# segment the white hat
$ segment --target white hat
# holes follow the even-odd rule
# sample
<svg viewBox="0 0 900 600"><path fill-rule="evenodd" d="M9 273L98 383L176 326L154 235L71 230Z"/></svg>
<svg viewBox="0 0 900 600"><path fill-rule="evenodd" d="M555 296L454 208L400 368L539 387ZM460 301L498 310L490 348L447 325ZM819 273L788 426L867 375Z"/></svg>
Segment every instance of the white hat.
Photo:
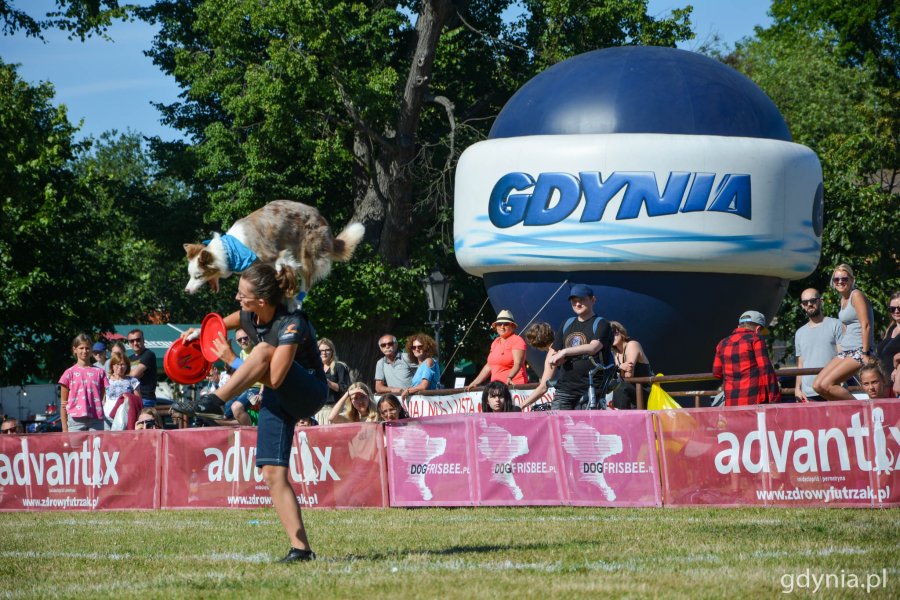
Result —
<svg viewBox="0 0 900 600"><path fill-rule="evenodd" d="M497 323L510 323L517 326L515 319L511 311L505 309L500 311L498 315L496 320L492 323L492 327L496 327Z"/></svg>

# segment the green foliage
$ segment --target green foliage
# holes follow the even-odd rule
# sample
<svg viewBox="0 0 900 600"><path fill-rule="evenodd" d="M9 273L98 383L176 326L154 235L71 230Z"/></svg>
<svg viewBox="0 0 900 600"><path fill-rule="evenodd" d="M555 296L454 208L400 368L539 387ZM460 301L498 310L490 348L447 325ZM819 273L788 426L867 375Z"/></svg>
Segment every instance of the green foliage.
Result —
<svg viewBox="0 0 900 600"><path fill-rule="evenodd" d="M197 165L193 177L199 195L210 202L206 225L223 227L274 198L287 198L317 206L337 231L353 218L367 226L366 244L348 265L336 264L330 277L314 288L306 304L320 330L344 345L360 345L354 353L366 366L365 345L375 349L374 338L387 328L402 334L423 329L426 310L418 278L435 262L454 279L448 330L458 340L485 298L482 281L463 274L452 260L452 180L455 161L466 146L486 136L491 121L512 93L543 68L574 53L622 43L672 44L690 36L687 8L660 19L647 16L645 0L594 0L576 5L553 1L517 3L506 0L484 0L457 5L444 0L410 3L350 3L336 0L208 1L178 2L162 0L138 12L143 18L161 24L161 33L149 55L185 89L183 101L162 107L166 122L190 134L197 142L184 150ZM515 4L523 9L521 21L506 23L502 15ZM420 45L430 24L440 33L433 45ZM486 346L472 353L482 362Z"/></svg>
<svg viewBox="0 0 900 600"><path fill-rule="evenodd" d="M12 34L19 30L32 37L42 38L42 31L51 28L57 28L70 32L70 37L77 37L82 40L96 33L103 34L115 19L127 18L129 6L120 6L118 0L55 0L55 10L49 11L42 17L36 17L23 10L16 8L14 0L0 0L0 31L6 35Z"/></svg>
<svg viewBox="0 0 900 600"><path fill-rule="evenodd" d="M900 94L881 86L879 73L871 61L849 61L844 57L849 51L829 23L814 19L809 12L804 19L786 19L738 45L735 53L726 60L749 75L773 100L785 117L795 141L807 145L817 152L822 165L825 189L825 225L819 269L808 277L790 284L787 296L779 312L775 335L792 343L793 331L807 320L797 301L803 288L814 287L824 292L826 314L837 313L837 298L828 288L833 266L848 263L855 269L859 286L874 303L878 336L890 320L884 309L891 292L900 289L900 259L897 241L900 237L900 224L896 218L898 199L896 185L900 163L900 107ZM789 3L776 3L778 16ZM797 2L795 8L807 6L804 2Z"/></svg>
<svg viewBox="0 0 900 600"><path fill-rule="evenodd" d="M125 224L105 198L98 198L91 193L97 183L93 176L79 177L68 167L76 154L85 150L88 143L76 144L72 140L75 130L67 121L64 109L51 106L52 88L48 83L32 87L18 78L16 68L0 63L0 187L3 191L0 225L0 312L3 316L0 333L0 380L4 383L20 383L38 372L41 366L58 375L61 366L70 360L69 341L80 331L110 324L105 309L106 301L97 301L116 269L116 245L121 239L106 233L120 231Z"/></svg>

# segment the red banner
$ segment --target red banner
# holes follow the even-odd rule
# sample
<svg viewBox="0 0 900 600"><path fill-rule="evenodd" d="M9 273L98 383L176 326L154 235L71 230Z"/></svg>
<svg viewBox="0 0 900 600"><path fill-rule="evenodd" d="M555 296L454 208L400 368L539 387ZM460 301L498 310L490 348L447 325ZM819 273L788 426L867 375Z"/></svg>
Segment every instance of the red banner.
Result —
<svg viewBox="0 0 900 600"><path fill-rule="evenodd" d="M257 429L253 428L207 428L167 432L163 475L162 508L255 508L271 505L271 499L261 471L255 467ZM323 427L304 428L299 431L290 455L289 475L301 506L307 508L381 507L386 505L387 494L382 431L379 424L368 423Z"/></svg>
<svg viewBox="0 0 900 600"><path fill-rule="evenodd" d="M670 505L704 505L725 506L748 505L867 507L900 506L897 470L900 464L900 400L879 400L745 407L657 412L658 432L662 449L665 504Z"/></svg>
<svg viewBox="0 0 900 600"><path fill-rule="evenodd" d="M23 436L0 435L0 510L103 510L159 508L159 471L163 433L159 431L138 432L123 431L96 433L59 433Z"/></svg>

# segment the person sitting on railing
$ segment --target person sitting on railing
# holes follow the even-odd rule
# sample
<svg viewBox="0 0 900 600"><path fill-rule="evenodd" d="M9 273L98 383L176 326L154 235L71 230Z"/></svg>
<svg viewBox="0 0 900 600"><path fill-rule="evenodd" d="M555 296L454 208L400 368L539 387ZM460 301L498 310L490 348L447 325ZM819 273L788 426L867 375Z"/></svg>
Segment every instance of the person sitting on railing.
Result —
<svg viewBox="0 0 900 600"><path fill-rule="evenodd" d="M757 311L748 310L741 315L738 326L729 336L720 341L716 349L713 367L713 376L723 380L724 402L725 406L736 406L778 402L780 398L780 391L777 378L767 350L763 336L768 334L764 315Z"/></svg>
<svg viewBox="0 0 900 600"><path fill-rule="evenodd" d="M854 397L842 384L857 373L861 367L875 360L874 323L874 313L871 303L864 293L855 286L856 280L850 265L842 264L833 269L832 286L839 294L839 306L838 319L844 324L844 332L841 341L841 351L818 374L813 384L814 391L828 400L850 400Z"/></svg>
<svg viewBox="0 0 900 600"><path fill-rule="evenodd" d="M646 355L640 343L628 337L627 331L623 325L617 321L610 321L613 334L613 342L612 346L615 362L622 377L652 377L653 373ZM636 391L635 384L623 381L613 392L613 407L620 410L637 408ZM650 384L642 384L643 397L647 399L650 389Z"/></svg>

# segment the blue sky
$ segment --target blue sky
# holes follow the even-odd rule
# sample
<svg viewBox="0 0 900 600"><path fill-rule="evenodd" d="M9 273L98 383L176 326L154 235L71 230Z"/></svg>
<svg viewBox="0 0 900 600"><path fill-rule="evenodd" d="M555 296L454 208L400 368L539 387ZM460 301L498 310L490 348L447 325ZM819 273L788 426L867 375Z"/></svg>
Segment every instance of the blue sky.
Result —
<svg viewBox="0 0 900 600"><path fill-rule="evenodd" d="M53 31L46 33L46 43L23 36L0 36L0 56L5 63L20 63L19 75L30 82L49 81L56 87L56 102L68 106L70 122L83 120L81 135L96 135L114 128L122 132L128 128L146 135L160 135L164 140L181 137L178 132L159 123L160 115L150 102L170 103L177 99L179 91L173 79L162 74L142 52L151 46L155 30L144 23L117 23L108 32L113 41L91 38L84 42L68 40L65 34ZM671 10L689 3L694 7L692 18L696 39L679 46L692 51L717 34L728 45L752 34L754 26L771 23L767 13L770 0L687 0L680 2L669 0L649 0L649 13L661 17ZM52 3L46 0L19 0L16 4L34 15L43 14Z"/></svg>

